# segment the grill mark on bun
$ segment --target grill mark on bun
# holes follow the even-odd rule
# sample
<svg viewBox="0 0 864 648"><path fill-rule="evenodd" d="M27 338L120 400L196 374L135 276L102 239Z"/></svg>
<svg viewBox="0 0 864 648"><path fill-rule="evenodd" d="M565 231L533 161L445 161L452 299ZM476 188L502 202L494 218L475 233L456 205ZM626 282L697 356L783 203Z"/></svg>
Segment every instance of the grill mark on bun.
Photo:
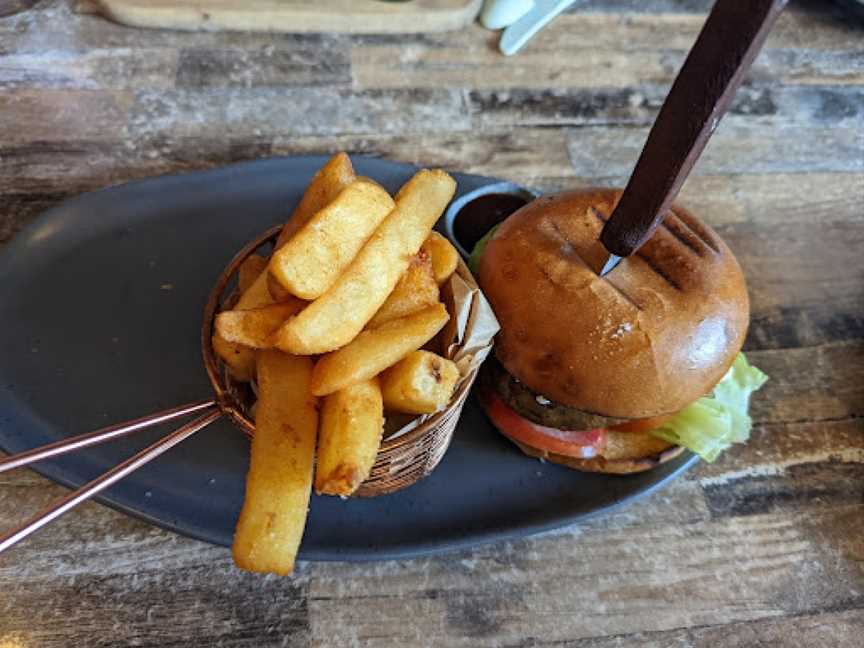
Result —
<svg viewBox="0 0 864 648"><path fill-rule="evenodd" d="M568 255L573 257L584 266L588 268L588 265L566 234L554 220L550 220L551 227L557 237L557 242L567 245ZM538 269L545 279L554 287L563 289L567 287L561 283L552 275L547 267L543 263L538 261L536 265Z"/></svg>
<svg viewBox="0 0 864 648"><path fill-rule="evenodd" d="M573 257L579 261L582 265L593 273L595 272L588 262L580 255L578 249L571 241L555 220L550 220L551 226L563 242L569 245ZM612 282L609 277L598 277L612 287L615 292L631 305L639 311L643 310L641 305L634 298ZM551 276L545 266L539 263L538 267L542 275L553 285L558 285L554 278ZM598 218L602 219L598 211ZM589 208L596 211L594 207Z"/></svg>
<svg viewBox="0 0 864 648"><path fill-rule="evenodd" d="M550 220L550 224L555 232L560 238L561 241L569 245L571 249L576 255L583 264L586 262L581 257L581 256L565 232L563 231L555 220Z"/></svg>
<svg viewBox="0 0 864 648"><path fill-rule="evenodd" d="M601 222L605 224L607 220L604 214L597 209L593 205L589 207L589 211Z"/></svg>
<svg viewBox="0 0 864 648"><path fill-rule="evenodd" d="M688 214L684 213L679 213L672 211L676 218L680 221L707 246L715 253L720 254L720 248L718 243L710 233L698 222Z"/></svg>
<svg viewBox="0 0 864 648"><path fill-rule="evenodd" d="M711 236L701 226L690 219L686 220L673 210L669 210L661 223L662 227L687 248L699 256L704 256L704 249L698 245L701 243L714 252L719 254L719 248ZM594 206L589 206L589 212L604 225L608 219L601 211ZM678 220L684 227L678 227Z"/></svg>
<svg viewBox="0 0 864 648"><path fill-rule="evenodd" d="M704 257L707 245L694 234L678 224L677 221L671 219L670 215L674 217L674 213L670 211L664 219L661 224L665 231L669 232L674 238L698 256Z"/></svg>
<svg viewBox="0 0 864 648"><path fill-rule="evenodd" d="M634 254L641 259L659 276L677 291L682 291L681 285L666 272L652 259L643 252L638 251ZM693 246L692 240L689 242L667 227L666 228L672 236L686 247L695 252L699 257L703 256L698 249ZM607 277L602 277L632 304L642 311L642 308L633 299L622 290L610 282ZM605 224L607 220L600 210L592 205L588 210L591 214L601 222Z"/></svg>
<svg viewBox="0 0 864 648"><path fill-rule="evenodd" d="M613 283L608 277L602 277L601 280L605 281L609 285L622 297L629 303L639 311L643 310L642 306L631 296L627 293L621 288Z"/></svg>
<svg viewBox="0 0 864 648"><path fill-rule="evenodd" d="M638 250L634 255L646 263L647 266L677 291L682 291L681 285L659 266L654 260L644 253Z"/></svg>
<svg viewBox="0 0 864 648"><path fill-rule="evenodd" d="M671 236L685 247L700 257L704 257L704 252L695 241L700 241L715 252L719 253L719 249L711 236L697 223L691 221L695 227L691 227L680 215L670 209L666 218L670 214L679 219L692 233L695 238L691 237L682 229L669 227L665 221L660 221L664 228ZM677 291L683 291L682 285L658 265L656 261L643 252L638 251L634 254L645 262L647 266ZM592 205L588 210L591 214L601 222L605 224L608 220L601 211ZM609 281L611 285L630 302L640 310L642 310L635 301ZM608 281L608 277L603 278Z"/></svg>

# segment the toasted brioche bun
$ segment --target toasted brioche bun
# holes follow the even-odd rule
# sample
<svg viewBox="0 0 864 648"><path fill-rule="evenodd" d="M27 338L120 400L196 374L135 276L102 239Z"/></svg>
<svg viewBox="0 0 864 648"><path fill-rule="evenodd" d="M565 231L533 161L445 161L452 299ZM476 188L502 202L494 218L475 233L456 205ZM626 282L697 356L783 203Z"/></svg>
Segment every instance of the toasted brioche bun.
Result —
<svg viewBox="0 0 864 648"><path fill-rule="evenodd" d="M635 255L625 259L604 279L597 274L607 255L598 238L605 221L613 211L621 192L607 189L588 189L541 197L509 216L489 242L479 263L479 282L502 327L496 339L496 355L506 370L535 391L563 405L609 417L644 418L677 411L708 392L722 378L742 346L749 321L749 304L744 277L735 257L718 235L684 209L674 205L650 240Z"/></svg>

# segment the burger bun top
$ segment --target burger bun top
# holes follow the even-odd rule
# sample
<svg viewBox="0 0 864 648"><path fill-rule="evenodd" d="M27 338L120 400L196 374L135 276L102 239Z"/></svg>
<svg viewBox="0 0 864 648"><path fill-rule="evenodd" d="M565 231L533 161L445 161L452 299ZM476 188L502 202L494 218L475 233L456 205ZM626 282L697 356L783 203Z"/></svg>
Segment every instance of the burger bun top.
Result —
<svg viewBox="0 0 864 648"><path fill-rule="evenodd" d="M749 304L744 276L731 250L713 230L683 208L674 205L651 238L632 256L624 259L603 279L597 273L608 255L598 239L622 192L616 190L589 189L544 196L526 205L504 221L488 243L479 265L478 280L502 327L496 341L496 355L506 370L529 388L563 405L609 417L642 418L679 410L710 391L728 369L743 344L749 319Z"/></svg>

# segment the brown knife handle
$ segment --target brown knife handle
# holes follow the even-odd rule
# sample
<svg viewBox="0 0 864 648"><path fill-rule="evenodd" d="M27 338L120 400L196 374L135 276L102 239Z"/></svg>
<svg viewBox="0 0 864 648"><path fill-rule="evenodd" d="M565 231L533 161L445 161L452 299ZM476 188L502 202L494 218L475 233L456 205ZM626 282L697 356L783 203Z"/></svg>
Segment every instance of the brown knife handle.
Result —
<svg viewBox="0 0 864 648"><path fill-rule="evenodd" d="M787 0L717 0L692 49L688 55L652 128L632 175L616 208L602 231L600 239L608 251L621 257L631 255L651 236L674 200L721 118Z"/></svg>

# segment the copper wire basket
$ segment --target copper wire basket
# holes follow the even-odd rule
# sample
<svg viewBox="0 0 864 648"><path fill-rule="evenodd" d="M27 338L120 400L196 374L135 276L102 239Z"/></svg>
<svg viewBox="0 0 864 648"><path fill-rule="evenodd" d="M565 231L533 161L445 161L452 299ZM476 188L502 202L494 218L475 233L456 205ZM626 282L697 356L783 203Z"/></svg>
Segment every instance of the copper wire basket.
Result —
<svg viewBox="0 0 864 648"><path fill-rule="evenodd" d="M175 406L134 419L68 438L0 459L0 473L45 459L121 438L147 428L194 414L198 416L104 473L54 502L9 531L0 535L0 554L60 516L195 434L224 415L251 438L256 428L249 414L255 397L251 385L233 380L211 346L215 315L224 307L230 307L237 296L236 286L239 267L254 252L274 242L282 227L278 226L265 232L240 250L220 274L205 306L201 335L203 361L214 392L210 397ZM464 404L477 372L476 367L462 378L449 406L406 432L383 439L369 478L360 485L355 496L374 497L406 488L432 472L448 449Z"/></svg>
<svg viewBox="0 0 864 648"><path fill-rule="evenodd" d="M406 488L431 473L444 456L453 436L464 404L477 373L476 369L460 381L450 405L403 434L383 440L369 476L353 494L362 497L373 497L390 493ZM242 248L223 270L210 294L205 308L201 333L202 353L206 370L221 410L245 433L252 438L255 428L250 412L255 396L250 384L235 380L215 352L211 343L215 317L218 312L232 306L237 297L236 276L240 266L249 256L275 242L282 227L278 226L265 232Z"/></svg>

